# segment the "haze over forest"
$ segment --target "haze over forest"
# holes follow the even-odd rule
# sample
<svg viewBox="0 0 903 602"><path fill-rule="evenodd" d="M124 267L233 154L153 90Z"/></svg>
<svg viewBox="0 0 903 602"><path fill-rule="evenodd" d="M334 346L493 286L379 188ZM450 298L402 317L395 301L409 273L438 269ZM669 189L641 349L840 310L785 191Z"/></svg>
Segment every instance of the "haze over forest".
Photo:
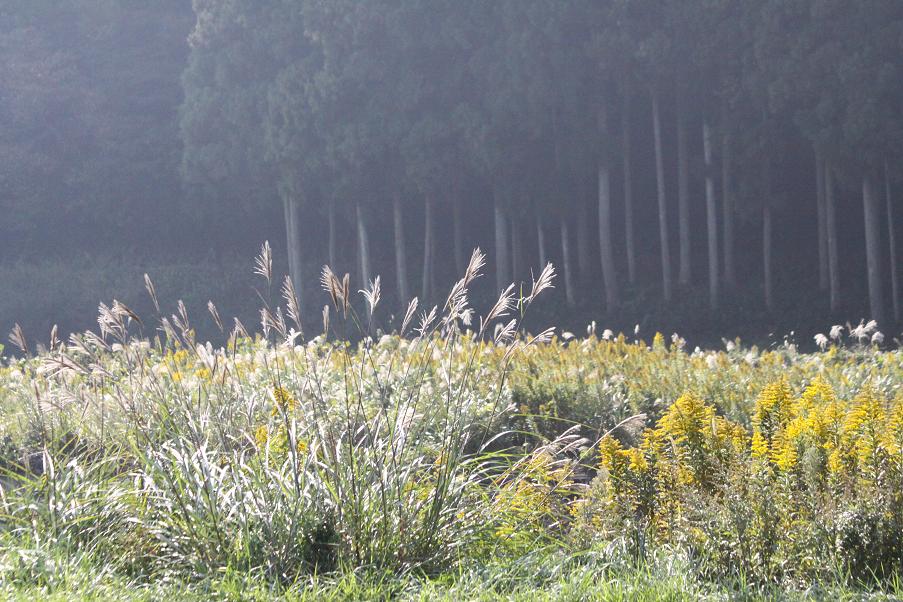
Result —
<svg viewBox="0 0 903 602"><path fill-rule="evenodd" d="M487 251L491 277L475 293L488 301L510 282L528 281L548 261L560 276L536 319L578 331L594 320L600 329L678 332L693 343L716 344L722 336L764 342L791 333L806 344L836 323L875 319L889 341L902 328L898 278L900 201L903 197L903 3L898 0L497 0L0 0L0 329L7 333L17 321L30 339L46 340L54 323L64 332L93 327L97 303L120 299L144 315L153 312L142 274L152 276L167 314L183 298L205 337L218 336L206 309L208 298L249 325L257 321L252 261L264 239L273 245L277 271L292 275L306 319L315 328L326 299L317 282L322 265L350 274L355 291L380 274L386 304L401 314L409 297L439 306L475 246ZM397 326L389 312L377 318L385 329Z"/></svg>

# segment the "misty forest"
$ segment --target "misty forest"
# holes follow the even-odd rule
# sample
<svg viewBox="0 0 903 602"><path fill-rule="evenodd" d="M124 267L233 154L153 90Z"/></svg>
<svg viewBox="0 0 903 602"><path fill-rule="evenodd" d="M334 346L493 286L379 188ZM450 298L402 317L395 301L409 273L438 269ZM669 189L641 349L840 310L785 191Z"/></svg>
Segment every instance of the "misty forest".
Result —
<svg viewBox="0 0 903 602"><path fill-rule="evenodd" d="M0 0L0 330L10 335L0 358L0 594L8 599L446 600L828 599L903 598L903 322L898 243L903 205L903 0Z"/></svg>

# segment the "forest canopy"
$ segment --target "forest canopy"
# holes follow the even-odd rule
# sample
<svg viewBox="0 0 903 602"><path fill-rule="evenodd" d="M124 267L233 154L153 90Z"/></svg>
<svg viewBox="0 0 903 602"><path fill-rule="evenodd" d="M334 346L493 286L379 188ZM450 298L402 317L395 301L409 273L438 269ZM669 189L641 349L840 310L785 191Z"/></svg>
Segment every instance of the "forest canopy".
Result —
<svg viewBox="0 0 903 602"><path fill-rule="evenodd" d="M412 295L435 304L476 245L487 250L497 289L524 280L549 260L559 267L557 316L564 322L595 319L624 329L638 322L664 330L769 333L780 327L824 329L829 322L874 318L889 333L901 323L897 258L898 199L903 193L903 4L896 0L825 0L740 2L724 0L173 0L152 3L81 0L49 2L0 1L1 90L0 95L0 252L5 266L50 256L58 266L128 253L136 283L149 264L165 264L173 255L229 272L235 252L246 256L266 238L277 251L277 263L291 276L312 321L323 304L315 285L322 264L352 275L362 288L378 274L399 308ZM29 318L2 306L2 323ZM53 319L33 309L36 329ZM255 303L243 280L233 279L241 294ZM66 304L54 298L44 313Z"/></svg>

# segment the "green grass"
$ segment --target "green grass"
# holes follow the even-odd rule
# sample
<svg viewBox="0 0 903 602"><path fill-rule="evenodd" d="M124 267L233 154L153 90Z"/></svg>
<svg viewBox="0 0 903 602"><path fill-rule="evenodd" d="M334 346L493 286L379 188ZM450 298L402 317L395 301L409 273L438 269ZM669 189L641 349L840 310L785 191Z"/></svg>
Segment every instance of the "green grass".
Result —
<svg viewBox="0 0 903 602"><path fill-rule="evenodd" d="M702 582L695 580L689 567L671 558L658 558L639 567L614 563L605 566L583 563L576 566L563 562L559 553L539 553L504 566L495 565L477 566L433 577L354 571L330 575L310 576L288 585L276 585L262 578L233 571L193 582L144 582L101 571L95 563L57 556L47 565L39 583L5 578L0 586L0 594L6 600L114 600L130 602L163 600L310 601L398 600L403 601L471 600L562 601L595 600L609 601L760 600L899 600L903 594L900 584L882 591L870 591L830 583L802 588L753 585L742 581ZM28 574L28 579L35 579L33 568Z"/></svg>
<svg viewBox="0 0 903 602"><path fill-rule="evenodd" d="M553 274L546 272L519 295L508 289L478 320L469 306L468 289L483 265L479 253L441 311L409 306L402 334L384 335L374 330L382 309L377 281L365 293L368 309L358 314L351 302L352 284L324 271L328 318L317 337L300 335L293 287L272 282L269 251L265 247L256 267L265 282L259 336L224 328L225 347L201 346L182 306L169 313L151 303L158 323L143 322L124 304L100 307L100 335L84 334L0 366L0 597L5 599L226 600L494 600L899 599L903 479L903 352L871 346L869 328L834 338L822 353L802 353L790 343L767 351L730 342L723 350L689 351L679 337L614 336L606 332L529 336L521 326ZM753 433L770 448L764 454L750 446ZM155 339L142 336L159 325Z"/></svg>

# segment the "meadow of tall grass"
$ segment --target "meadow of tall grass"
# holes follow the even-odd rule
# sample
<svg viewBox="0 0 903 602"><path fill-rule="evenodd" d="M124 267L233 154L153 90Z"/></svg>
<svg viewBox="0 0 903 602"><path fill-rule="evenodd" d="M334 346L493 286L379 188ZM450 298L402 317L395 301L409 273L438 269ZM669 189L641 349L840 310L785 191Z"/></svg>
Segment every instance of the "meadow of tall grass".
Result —
<svg viewBox="0 0 903 602"><path fill-rule="evenodd" d="M145 285L156 314L154 323L117 301L99 307L98 329L31 350L19 328L10 337L23 353L0 364L0 591L9 598L235 599L462 599L679 599L784 596L802 599L903 596L903 351L887 347L872 324L835 327L817 340L821 352L803 354L790 342L764 350L725 340L722 350L688 349L679 335L616 334L590 324L585 334L547 330L531 335L520 326L555 278L551 265L522 286L508 288L482 313L471 307L467 293L486 263L479 250L441 305L421 308L415 299L399 315L397 332L385 333L373 327L382 309L379 278L357 293L349 278L324 267L322 325L307 333L292 281L276 282L267 244L256 261L262 305L255 333L238 320L227 322L210 302L209 314L229 341L219 348L197 339L183 303L164 313L150 277Z"/></svg>

